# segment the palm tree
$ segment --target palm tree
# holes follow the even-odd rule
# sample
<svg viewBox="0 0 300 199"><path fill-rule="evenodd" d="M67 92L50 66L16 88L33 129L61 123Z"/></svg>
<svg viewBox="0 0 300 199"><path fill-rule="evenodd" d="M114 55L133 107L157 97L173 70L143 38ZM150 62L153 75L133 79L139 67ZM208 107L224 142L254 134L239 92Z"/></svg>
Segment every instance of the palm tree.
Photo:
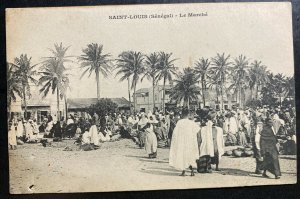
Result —
<svg viewBox="0 0 300 199"><path fill-rule="evenodd" d="M210 74L213 74L215 77L215 83L216 81L219 85L220 83L221 104L221 109L223 109L223 91L225 87L226 79L228 75L230 70L228 70L231 64L230 60L229 62L230 55L226 56L225 55L224 53L220 55L221 54L217 53L217 56L211 59L213 67L210 68Z"/></svg>
<svg viewBox="0 0 300 199"><path fill-rule="evenodd" d="M70 91L70 85L69 78L67 74L65 74L62 78L62 84L60 92L60 97L64 99L65 107L65 120L67 117L68 108L67 105L67 94L68 88Z"/></svg>
<svg viewBox="0 0 300 199"><path fill-rule="evenodd" d="M176 59L171 59L172 53L159 52L160 60L160 62L158 66L158 72L156 76L157 81L162 80L163 80L163 113L165 113L165 85L167 81L171 82L173 78L172 79L172 75L176 75L176 67L174 67L174 64L173 64Z"/></svg>
<svg viewBox="0 0 300 199"><path fill-rule="evenodd" d="M239 101L240 106L244 106L242 104L242 101L246 99L243 99L242 100L242 95L245 94L245 89L247 88L247 84L249 79L248 71L249 67L248 65L248 61L246 57L242 55L238 56L240 57L234 59L233 67L231 69L232 73L233 83L229 88L230 89L234 88L234 93L237 94Z"/></svg>
<svg viewBox="0 0 300 199"><path fill-rule="evenodd" d="M21 99L23 95L22 89L22 85L19 77L15 74L14 67L7 63L7 105L8 111L10 114L10 110L11 102L16 100L16 99L18 95Z"/></svg>
<svg viewBox="0 0 300 199"><path fill-rule="evenodd" d="M33 65L31 65L31 56L29 59L26 54L20 54L22 55L18 58L17 56L14 60L14 61L15 62L10 64L15 68L15 75L17 76L21 83L22 89L22 94L24 105L24 109L25 117L27 117L27 101L26 96L31 96L30 87L30 83L38 84L37 83L39 82L35 79L36 73L37 72L33 69L37 66L37 64Z"/></svg>
<svg viewBox="0 0 300 199"><path fill-rule="evenodd" d="M183 70L183 73L179 73L174 81L175 85L171 91L170 97L178 103L182 102L183 101L185 106L189 109L191 100L197 100L200 89L197 85L198 84L197 75L196 75L194 70L189 67Z"/></svg>
<svg viewBox="0 0 300 199"><path fill-rule="evenodd" d="M118 70L116 74L116 76L121 75L123 75L122 76L119 81L121 81L128 80L131 76L132 78L131 89L134 89L134 114L136 110L136 86L140 76L144 71L143 65L144 57L141 53L142 52L124 51L126 52L123 52L118 56L116 69Z"/></svg>
<svg viewBox="0 0 300 199"><path fill-rule="evenodd" d="M110 73L112 68L111 64L111 60L108 58L112 56L109 54L103 54L103 45L94 43L90 44L88 44L86 48L82 50L84 54L82 55L78 58L81 62L81 68L84 68L85 70L82 74L80 78L81 78L87 73L89 73L89 78L93 72L95 72L97 85L97 96L98 102L100 99L100 73L106 78Z"/></svg>
<svg viewBox="0 0 300 199"><path fill-rule="evenodd" d="M208 78L207 87L212 90L215 90L216 95L216 99L218 105L219 103L219 98L218 96L220 95L221 91L220 92L221 88L221 84L216 75L212 75L208 76Z"/></svg>
<svg viewBox="0 0 300 199"><path fill-rule="evenodd" d="M195 71L196 74L198 74L198 79L199 79L201 83L202 95L203 106L205 107L205 93L204 95L206 88L206 79L208 74L208 70L210 65L210 63L208 59L201 58L202 59L198 59L200 60L196 62L194 71Z"/></svg>
<svg viewBox="0 0 300 199"><path fill-rule="evenodd" d="M43 86L42 87L39 92L43 94L43 98L47 96L51 88L53 95L56 91L57 103L57 119L60 120L60 97L62 100L63 94L63 92L67 89L65 89L63 80L67 78L65 71L66 69L64 63L71 61L67 58L71 56L66 56L66 53L69 48L70 47L63 47L62 43L59 44L61 45L55 44L54 43L55 50L50 49L53 55L49 57L44 61L40 72L39 72L41 76L39 80L39 85Z"/></svg>
<svg viewBox="0 0 300 199"><path fill-rule="evenodd" d="M269 81L267 67L263 65L262 65L261 61L254 60L253 64L252 62L249 71L249 76L250 78L249 85L252 93L253 88L256 87L256 93L255 98L258 99L258 93L259 87L263 86Z"/></svg>
<svg viewBox="0 0 300 199"><path fill-rule="evenodd" d="M288 84L287 80L283 74L282 73L278 73L280 74L277 74L273 77L275 89L275 93L278 97L280 102L280 105L281 107L282 99L287 92L288 94Z"/></svg>
<svg viewBox="0 0 300 199"><path fill-rule="evenodd" d="M286 88L288 92L288 97L293 98L295 98L295 80L294 75L290 77L287 77L286 82Z"/></svg>
<svg viewBox="0 0 300 199"><path fill-rule="evenodd" d="M157 71L160 61L160 59L159 54L154 52L155 53L151 53L150 56L146 56L145 63L145 68L144 75L141 79L141 82L146 76L149 81L152 81L153 96L153 112L155 112L155 88L157 81L156 76L158 69Z"/></svg>

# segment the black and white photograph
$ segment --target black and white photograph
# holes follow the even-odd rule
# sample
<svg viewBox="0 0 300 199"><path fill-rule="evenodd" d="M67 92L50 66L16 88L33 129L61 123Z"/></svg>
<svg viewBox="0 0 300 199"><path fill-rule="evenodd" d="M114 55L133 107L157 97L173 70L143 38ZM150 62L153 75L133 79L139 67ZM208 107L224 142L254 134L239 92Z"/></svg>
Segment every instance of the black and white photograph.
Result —
<svg viewBox="0 0 300 199"><path fill-rule="evenodd" d="M11 194L101 192L214 188L297 184L297 164L295 86L292 17L291 2L277 2L241 3L217 3L122 5L22 8L6 8L6 33L7 109L9 165L9 190Z"/></svg>

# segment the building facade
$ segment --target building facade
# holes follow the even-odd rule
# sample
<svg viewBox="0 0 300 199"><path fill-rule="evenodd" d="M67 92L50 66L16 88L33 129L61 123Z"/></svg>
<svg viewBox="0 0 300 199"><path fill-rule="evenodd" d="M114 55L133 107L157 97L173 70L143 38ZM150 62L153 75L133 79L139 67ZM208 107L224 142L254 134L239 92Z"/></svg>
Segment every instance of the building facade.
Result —
<svg viewBox="0 0 300 199"><path fill-rule="evenodd" d="M153 91L153 87L148 88L144 88L138 89L133 97L136 97L136 111L147 112L155 110L162 110L163 106L163 86L159 85L154 87L154 94ZM223 95L223 106L222 108L222 103L221 97L217 95L216 91L208 89L204 92L205 98L205 106L206 106L218 109L231 109L233 105L237 105L237 96L234 94L227 93ZM167 110L175 107L179 107L183 106L183 102L177 103L173 100L171 100L170 95L171 89L172 87L170 85L166 85L165 100L165 105ZM197 101L190 102L190 109L198 109L199 107L204 108L204 103L200 94ZM246 99L250 98L246 92L245 100ZM153 94L154 96L154 102L153 99Z"/></svg>

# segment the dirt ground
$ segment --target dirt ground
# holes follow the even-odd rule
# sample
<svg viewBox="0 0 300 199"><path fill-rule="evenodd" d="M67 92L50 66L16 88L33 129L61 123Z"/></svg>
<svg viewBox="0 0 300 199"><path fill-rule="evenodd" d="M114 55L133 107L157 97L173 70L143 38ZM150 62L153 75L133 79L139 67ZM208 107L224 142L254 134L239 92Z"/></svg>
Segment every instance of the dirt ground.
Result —
<svg viewBox="0 0 300 199"><path fill-rule="evenodd" d="M173 189L244 186L259 185L288 184L296 183L296 156L280 156L280 162L282 176L280 180L275 180L271 173L269 180L253 173L255 169L255 159L250 157L237 158L225 156L221 159L220 167L221 171L210 174L202 174L196 173L195 177L187 176L183 177L179 176L180 172L173 169L168 164L169 149L158 148L158 159L148 159L145 150L140 148L131 140L124 140L102 143L100 149L92 151L81 151L74 145L72 140L65 140L60 143L56 143L51 147L44 147L38 144L26 144L19 146L17 150L10 150L9 156L10 166L10 191L12 194L25 193L45 193L84 192L120 191L143 190ZM67 146L71 147L72 151L62 151Z"/></svg>

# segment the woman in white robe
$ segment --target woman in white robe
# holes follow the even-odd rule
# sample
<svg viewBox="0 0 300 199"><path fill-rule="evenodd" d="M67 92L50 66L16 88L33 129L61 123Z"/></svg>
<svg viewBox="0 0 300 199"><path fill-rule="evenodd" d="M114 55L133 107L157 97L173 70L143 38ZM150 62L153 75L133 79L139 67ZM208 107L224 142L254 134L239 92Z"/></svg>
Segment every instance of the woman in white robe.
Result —
<svg viewBox="0 0 300 199"><path fill-rule="evenodd" d="M23 121L20 119L19 119L17 127L17 133L16 134L19 139L23 137L24 133L24 128Z"/></svg>
<svg viewBox="0 0 300 199"><path fill-rule="evenodd" d="M156 158L157 154L157 138L153 130L153 125L151 124L155 121L152 120L151 122L151 119L147 125L147 128L145 130L146 135L145 138L145 149L150 158Z"/></svg>
<svg viewBox="0 0 300 199"><path fill-rule="evenodd" d="M8 135L9 145L12 150L15 150L17 146L16 132L15 127L13 124L9 124L9 128Z"/></svg>
<svg viewBox="0 0 300 199"><path fill-rule="evenodd" d="M172 136L170 151L169 160L169 164L173 167L182 171L181 177L185 175L185 169L189 168L191 171L191 176L195 175L194 174L193 168L197 167L196 166L196 161L199 156L199 152L197 138L197 134L200 128L194 121L188 119L188 110L183 109L182 113L183 119L179 120L177 123Z"/></svg>
<svg viewBox="0 0 300 199"><path fill-rule="evenodd" d="M94 144L95 146L99 146L99 139L97 127L94 122L90 128L89 133L90 131L91 140L91 144Z"/></svg>

